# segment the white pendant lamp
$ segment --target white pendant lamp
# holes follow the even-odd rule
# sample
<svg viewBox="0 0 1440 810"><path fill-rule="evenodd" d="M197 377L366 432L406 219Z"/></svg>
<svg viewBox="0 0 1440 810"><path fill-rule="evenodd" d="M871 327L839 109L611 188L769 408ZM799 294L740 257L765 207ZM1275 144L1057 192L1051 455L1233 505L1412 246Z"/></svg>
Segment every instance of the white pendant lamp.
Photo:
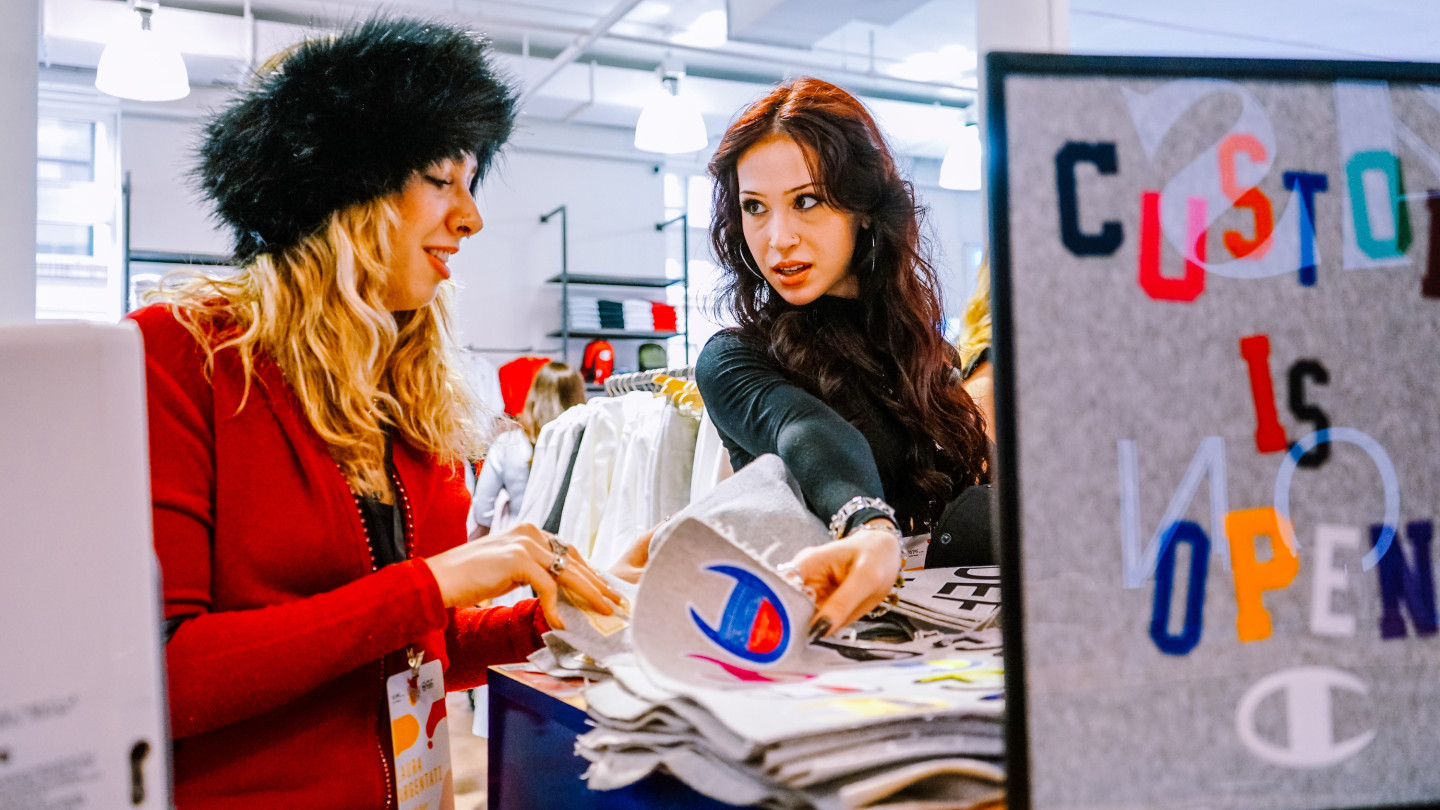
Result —
<svg viewBox="0 0 1440 810"><path fill-rule="evenodd" d="M167 101L186 97L190 91L187 70L179 51L151 29L151 15L159 5L152 0L135 0L134 7L140 18L138 27L127 28L105 47L99 62L95 83L98 90L117 97L142 101Z"/></svg>
<svg viewBox="0 0 1440 810"><path fill-rule="evenodd" d="M946 153L941 166L939 184L942 188L973 191L981 189L982 167L982 152L978 125L968 124L961 127Z"/></svg>
<svg viewBox="0 0 1440 810"><path fill-rule="evenodd" d="M699 151L707 146L708 139L702 114L691 98L679 94L679 75L667 74L661 79L664 90L643 108L636 127L634 142L635 147L643 151L671 154Z"/></svg>

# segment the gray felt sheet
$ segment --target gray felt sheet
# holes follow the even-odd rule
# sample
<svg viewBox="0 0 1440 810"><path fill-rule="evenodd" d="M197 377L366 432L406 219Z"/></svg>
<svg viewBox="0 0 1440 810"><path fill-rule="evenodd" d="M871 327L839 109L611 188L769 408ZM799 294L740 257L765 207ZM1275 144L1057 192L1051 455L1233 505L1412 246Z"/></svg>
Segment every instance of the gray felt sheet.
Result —
<svg viewBox="0 0 1440 810"><path fill-rule="evenodd" d="M1035 807L1265 810L1386 805L1440 800L1440 639L1420 632L1413 613L1404 609L1400 637L1382 637L1381 568L1364 568L1373 527L1386 521L1386 491L1396 500L1399 536L1389 550L1413 572L1433 567L1434 548L1417 542L1407 523L1433 523L1440 509L1440 299L1421 294L1431 257L1433 196L1440 185L1440 89L1401 82L1075 76L1005 78L1007 185L1020 541L1031 792ZM1267 637L1241 640L1236 573L1226 515L1278 506L1287 497L1299 570L1260 595L1270 624ZM1157 610L1155 557L1126 560L1127 535L1137 551L1155 542L1173 499L1177 518L1197 525L1208 541L1202 604L1185 622L1191 543L1176 546L1169 637L1198 632L1194 646L1163 650L1151 634ZM1057 157L1068 143L1114 145L1114 172L1087 161L1074 167L1080 232L1124 234L1113 250L1081 255L1062 240ZM1188 258L1203 263L1203 289L1190 301L1155 299L1141 286L1142 194L1160 193L1158 253L1161 277L1180 280ZM1233 159L1236 189L1258 188L1273 206L1274 232L1267 251L1240 258L1221 237L1255 235L1256 213L1223 192L1220 148L1230 138L1253 145ZM1291 369L1324 368L1295 391L1349 439L1332 441L1327 462L1297 469L1284 487L1285 446L1317 430L1317 421L1292 405ZM1300 283L1301 197L1284 180L1290 171L1325 175L1328 189L1313 196L1315 284ZM1234 538L1241 552L1268 561L1285 538ZM1262 449L1256 433L1267 405L1284 434L1277 450ZM1241 340L1267 338L1256 389ZM1359 541L1326 556L1320 540L1339 528ZM1360 215L1383 248L1357 243ZM1433 604L1434 584L1415 580L1419 602ZM1198 258L1192 232L1205 238Z"/></svg>

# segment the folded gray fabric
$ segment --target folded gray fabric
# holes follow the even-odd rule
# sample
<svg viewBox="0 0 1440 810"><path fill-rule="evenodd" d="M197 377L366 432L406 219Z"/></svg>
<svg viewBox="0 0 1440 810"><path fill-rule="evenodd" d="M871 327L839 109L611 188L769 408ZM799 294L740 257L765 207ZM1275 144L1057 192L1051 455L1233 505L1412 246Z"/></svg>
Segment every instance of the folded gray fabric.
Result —
<svg viewBox="0 0 1440 810"><path fill-rule="evenodd" d="M562 592L557 604L565 629L553 629L545 637L553 635L570 648L587 656L602 667L607 659L614 655L628 652L631 648L630 634L631 614L624 606L633 605L637 594L636 586L602 571L601 577L624 598L624 604L613 616L606 616L578 607Z"/></svg>
<svg viewBox="0 0 1440 810"><path fill-rule="evenodd" d="M570 678L581 677L592 680L610 677L608 671L604 670L589 657L576 649L552 632L547 634L542 638L546 645L528 656L527 661L538 669L553 677L562 678Z"/></svg>
<svg viewBox="0 0 1440 810"><path fill-rule="evenodd" d="M830 541L827 527L804 506L799 487L778 456L769 454L761 456L716 486L707 496L691 503L657 531L651 542L650 552L652 560L686 518L695 518L743 548L772 568L790 559L801 550Z"/></svg>
<svg viewBox="0 0 1440 810"><path fill-rule="evenodd" d="M939 568L905 572L905 585L899 592L898 612L941 626L965 630L978 630L999 625L1000 593L999 567L988 566L969 568Z"/></svg>
<svg viewBox="0 0 1440 810"><path fill-rule="evenodd" d="M689 517L675 521L664 544L652 556L635 600L633 636L636 661L659 687L682 695L710 689L741 688L761 683L800 681L849 661L837 652L807 644L806 630L816 608L810 598L774 571L747 546L723 535L701 518Z"/></svg>
<svg viewBox="0 0 1440 810"><path fill-rule="evenodd" d="M837 793L840 799L839 810L856 810L878 808L889 810L963 810L1003 799L1004 772L993 764L961 758L947 758L913 765L877 775L841 788ZM886 797L903 796L899 801L885 802Z"/></svg>

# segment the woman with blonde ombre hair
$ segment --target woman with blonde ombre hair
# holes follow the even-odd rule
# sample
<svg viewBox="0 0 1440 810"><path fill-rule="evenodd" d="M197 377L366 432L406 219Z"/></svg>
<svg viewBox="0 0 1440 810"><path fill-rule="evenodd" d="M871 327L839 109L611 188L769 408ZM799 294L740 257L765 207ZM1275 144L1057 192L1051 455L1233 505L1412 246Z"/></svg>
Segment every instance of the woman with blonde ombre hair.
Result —
<svg viewBox="0 0 1440 810"><path fill-rule="evenodd" d="M988 260L980 264L977 273L976 284L962 312L961 333L957 341L957 348L960 354L960 367L965 389L984 414L986 436L993 444L995 440L994 425L994 389L991 353L992 334L990 300L990 271Z"/></svg>
<svg viewBox="0 0 1440 810"><path fill-rule="evenodd" d="M473 196L475 185L512 129L515 92L492 70L486 45L467 31L432 21L375 19L296 49L208 122L200 151L199 184L232 234L238 274L223 279L187 274L164 284L159 302L131 314L145 340L155 547L163 575L167 639L166 651L177 807L395 807L402 792L444 806L453 787L445 745L425 745L448 691L482 685L487 665L523 660L558 619L558 589L589 609L608 615L617 596L573 551L534 526L520 526L483 544L464 544L468 496L461 467L482 449L473 400L456 368L452 332L448 259L483 226ZM522 584L540 595L511 607L473 608Z"/></svg>

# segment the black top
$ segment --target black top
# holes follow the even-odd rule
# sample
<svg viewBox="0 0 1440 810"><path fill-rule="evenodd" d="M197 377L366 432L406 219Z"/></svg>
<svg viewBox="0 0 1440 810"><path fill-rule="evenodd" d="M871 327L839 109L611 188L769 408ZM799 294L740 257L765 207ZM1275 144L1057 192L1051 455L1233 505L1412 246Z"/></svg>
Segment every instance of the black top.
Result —
<svg viewBox="0 0 1440 810"><path fill-rule="evenodd" d="M400 507L394 504L386 504L377 497L356 495L355 499L360 510L373 556L378 569L406 560L405 540Z"/></svg>
<svg viewBox="0 0 1440 810"><path fill-rule="evenodd" d="M707 410L736 470L766 453L778 454L798 481L810 510L826 523L850 498L861 496L885 498L885 492L902 492L907 436L901 423L880 403L867 396L862 399L863 417L852 424L821 400L787 378L763 345L741 336L737 330L725 330L711 337L696 362L696 380ZM807 317L859 327L863 305L857 300L824 296L806 307ZM878 510L864 509L852 517L846 529L883 515ZM899 514L902 528L913 518L925 516Z"/></svg>
<svg viewBox="0 0 1440 810"><path fill-rule="evenodd" d="M380 568L406 560L407 553L403 511L398 504L387 504L374 496L354 494L361 515L376 566ZM393 482L397 478L393 462L393 440L387 433L386 442L385 462L387 473Z"/></svg>
<svg viewBox="0 0 1440 810"><path fill-rule="evenodd" d="M973 375L979 366L990 361L990 348L988 345L983 348L966 364L961 373L962 379L967 380Z"/></svg>

